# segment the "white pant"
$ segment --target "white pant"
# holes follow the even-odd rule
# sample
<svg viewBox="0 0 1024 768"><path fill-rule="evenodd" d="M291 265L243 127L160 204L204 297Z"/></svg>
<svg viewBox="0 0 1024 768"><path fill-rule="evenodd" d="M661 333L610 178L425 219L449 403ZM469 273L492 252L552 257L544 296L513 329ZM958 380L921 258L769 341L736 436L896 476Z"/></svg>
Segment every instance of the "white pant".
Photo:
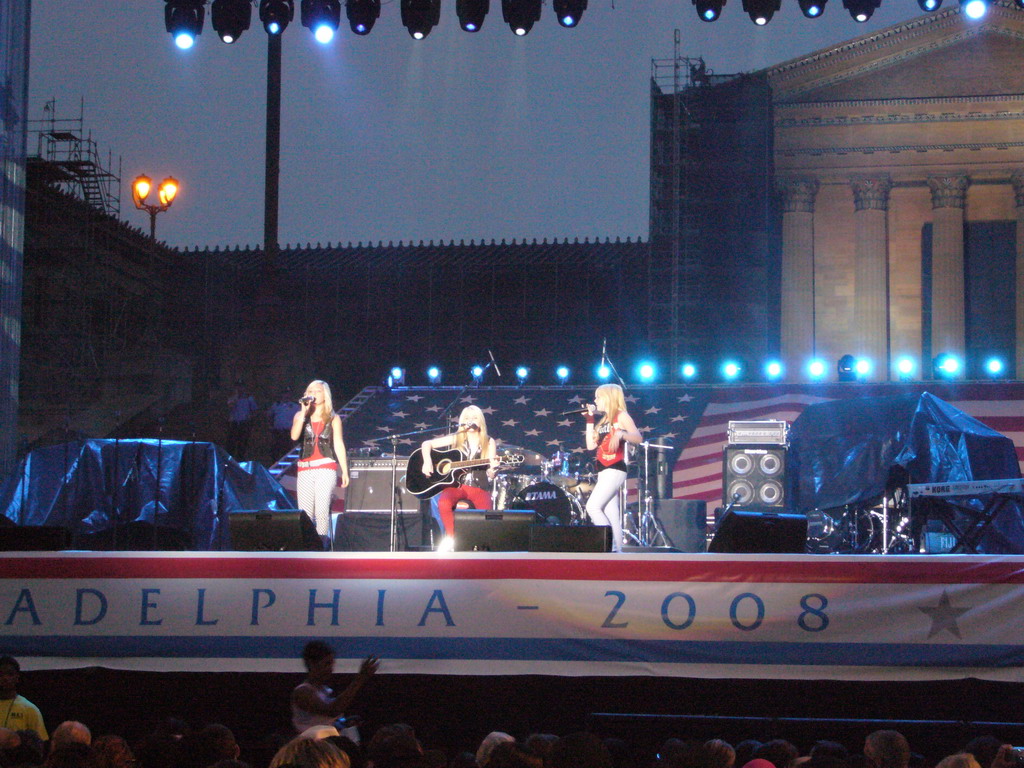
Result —
<svg viewBox="0 0 1024 768"><path fill-rule="evenodd" d="M622 529L619 500L619 491L626 481L627 473L622 470L605 468L598 473L597 481L586 505L586 512L594 525L609 525L612 529L612 550L616 552L621 551L622 537Z"/></svg>
<svg viewBox="0 0 1024 768"><path fill-rule="evenodd" d="M316 530L325 548L329 548L330 542L331 503L337 480L337 471L333 468L299 470L297 474L296 485L296 495L299 506L315 524Z"/></svg>

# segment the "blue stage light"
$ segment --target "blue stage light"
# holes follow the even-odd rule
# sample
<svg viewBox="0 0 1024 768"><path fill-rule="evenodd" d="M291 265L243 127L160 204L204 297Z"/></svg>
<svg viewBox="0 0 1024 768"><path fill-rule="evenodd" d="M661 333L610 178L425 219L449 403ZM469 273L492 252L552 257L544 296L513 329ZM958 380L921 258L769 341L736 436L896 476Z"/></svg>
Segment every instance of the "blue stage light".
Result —
<svg viewBox="0 0 1024 768"><path fill-rule="evenodd" d="M611 368L605 364L600 364L596 370L596 373L599 380L603 381L607 381L611 377L612 373Z"/></svg>
<svg viewBox="0 0 1024 768"><path fill-rule="evenodd" d="M439 367L435 366L430 366L427 370L427 376L430 383L435 384L439 382L441 378L441 371Z"/></svg>
<svg viewBox="0 0 1024 768"><path fill-rule="evenodd" d="M783 374L783 368L782 363L776 360L771 360L765 366L765 375L770 380L778 380Z"/></svg>
<svg viewBox="0 0 1024 768"><path fill-rule="evenodd" d="M655 378L656 372L656 368L654 364L646 361L639 364L637 368L637 373L640 380L645 383L651 382Z"/></svg>
<svg viewBox="0 0 1024 768"><path fill-rule="evenodd" d="M399 366L394 366L390 371L390 377L396 384L400 384L404 382L405 372L403 368Z"/></svg>
<svg viewBox="0 0 1024 768"><path fill-rule="evenodd" d="M681 374L684 379L691 380L697 376L697 368L695 364L691 363L684 363L681 367Z"/></svg>
<svg viewBox="0 0 1024 768"><path fill-rule="evenodd" d="M279 22L273 21L266 24L266 31L270 34L275 35L281 33L281 26Z"/></svg>
<svg viewBox="0 0 1024 768"><path fill-rule="evenodd" d="M1005 371L1005 365L1002 359L995 357L988 359L985 363L984 367L987 374L994 377L1002 375Z"/></svg>
<svg viewBox="0 0 1024 768"><path fill-rule="evenodd" d="M735 361L726 361L722 366L722 375L728 380L734 380L739 377L742 370L741 365Z"/></svg>
<svg viewBox="0 0 1024 768"><path fill-rule="evenodd" d="M826 374L827 370L827 366L824 360L818 359L812 359L808 364L807 369L808 375L815 380L821 380Z"/></svg>
<svg viewBox="0 0 1024 768"><path fill-rule="evenodd" d="M485 370L483 366L478 365L474 365L471 369L471 374L474 379L480 379L483 375Z"/></svg>
<svg viewBox="0 0 1024 768"><path fill-rule="evenodd" d="M557 367L555 372L558 379L563 383L567 380L570 374L570 369L566 366L562 365Z"/></svg>
<svg viewBox="0 0 1024 768"><path fill-rule="evenodd" d="M515 374L519 382L521 383L525 382L529 375L530 371L528 367L524 366L520 366L515 369Z"/></svg>
<svg viewBox="0 0 1024 768"><path fill-rule="evenodd" d="M873 368L873 364L871 360L867 358L858 358L854 364L854 372L857 378L862 380L869 376Z"/></svg>
<svg viewBox="0 0 1024 768"><path fill-rule="evenodd" d="M181 32L176 35L174 39L175 43L179 49L186 50L190 49L195 44L195 38L192 34L185 32Z"/></svg>
<svg viewBox="0 0 1024 768"><path fill-rule="evenodd" d="M333 29L327 24L321 24L314 30L314 36L317 41L322 44L327 44L332 41L335 33L335 29Z"/></svg>
<svg viewBox="0 0 1024 768"><path fill-rule="evenodd" d="M987 9L987 3L982 0L961 0L961 8L964 14L969 18L973 20L978 20L985 16Z"/></svg>
<svg viewBox="0 0 1024 768"><path fill-rule="evenodd" d="M898 376L902 380L906 380L910 379L914 372L915 368L915 363L914 359L908 356L901 356L896 361L895 366Z"/></svg>
<svg viewBox="0 0 1024 768"><path fill-rule="evenodd" d="M934 375L939 378L955 378L961 374L963 366L960 358L955 355L948 353L943 353L936 357L933 363Z"/></svg>

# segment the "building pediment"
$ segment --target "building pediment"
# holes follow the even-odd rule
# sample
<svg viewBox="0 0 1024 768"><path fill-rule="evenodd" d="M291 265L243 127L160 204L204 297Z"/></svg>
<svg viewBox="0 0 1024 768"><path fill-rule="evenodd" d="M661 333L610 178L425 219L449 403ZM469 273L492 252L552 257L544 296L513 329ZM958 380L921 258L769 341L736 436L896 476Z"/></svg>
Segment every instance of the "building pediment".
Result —
<svg viewBox="0 0 1024 768"><path fill-rule="evenodd" d="M779 65L768 70L776 103L792 103L935 98L954 98L1024 94L1024 14L1008 3L992 4L984 20L973 22L961 14L958 7L925 16Z"/></svg>

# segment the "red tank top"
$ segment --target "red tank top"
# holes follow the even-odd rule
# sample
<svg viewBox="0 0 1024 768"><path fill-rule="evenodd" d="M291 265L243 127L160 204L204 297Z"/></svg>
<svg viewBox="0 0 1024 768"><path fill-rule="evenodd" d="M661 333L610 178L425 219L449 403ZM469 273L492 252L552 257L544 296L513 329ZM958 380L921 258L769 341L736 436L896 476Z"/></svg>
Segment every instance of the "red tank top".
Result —
<svg viewBox="0 0 1024 768"><path fill-rule="evenodd" d="M625 441L620 440L618 448L614 453L609 450L609 444L614 430L618 428L616 425L607 425L607 430L604 434L598 445L596 459L604 467L611 467L625 461Z"/></svg>

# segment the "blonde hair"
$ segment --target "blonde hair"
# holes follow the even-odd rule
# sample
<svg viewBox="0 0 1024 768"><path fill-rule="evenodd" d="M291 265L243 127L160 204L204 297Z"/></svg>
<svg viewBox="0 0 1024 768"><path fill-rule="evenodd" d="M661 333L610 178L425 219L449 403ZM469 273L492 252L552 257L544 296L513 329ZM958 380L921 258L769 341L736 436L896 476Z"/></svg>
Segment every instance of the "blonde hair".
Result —
<svg viewBox="0 0 1024 768"><path fill-rule="evenodd" d="M963 752L947 756L940 761L935 768L981 768L978 762L973 754Z"/></svg>
<svg viewBox="0 0 1024 768"><path fill-rule="evenodd" d="M626 408L623 390L620 385L613 383L608 383L599 386L595 392L595 403L600 411L600 400L604 400L605 414L598 423L598 427L608 424L614 424L621 412L625 412Z"/></svg>
<svg viewBox="0 0 1024 768"><path fill-rule="evenodd" d="M279 749L270 762L269 768L275 768L287 764L309 768L350 768L350 760L346 754L329 742L320 739L316 739L300 736L289 742Z"/></svg>
<svg viewBox="0 0 1024 768"><path fill-rule="evenodd" d="M330 423L333 419L334 413L332 396L330 387L328 383L322 380L312 380L307 387L306 392L311 387L315 385L319 385L323 388L324 396L323 404L320 409L320 417L323 422Z"/></svg>
<svg viewBox="0 0 1024 768"><path fill-rule="evenodd" d="M470 405L462 410L459 419L460 424L464 424L464 417L471 416L477 419L480 427L479 436L480 445L482 454L486 450L489 440L485 415L479 407L474 405ZM462 451L467 441L468 437L468 432L458 432L455 437L454 446Z"/></svg>

